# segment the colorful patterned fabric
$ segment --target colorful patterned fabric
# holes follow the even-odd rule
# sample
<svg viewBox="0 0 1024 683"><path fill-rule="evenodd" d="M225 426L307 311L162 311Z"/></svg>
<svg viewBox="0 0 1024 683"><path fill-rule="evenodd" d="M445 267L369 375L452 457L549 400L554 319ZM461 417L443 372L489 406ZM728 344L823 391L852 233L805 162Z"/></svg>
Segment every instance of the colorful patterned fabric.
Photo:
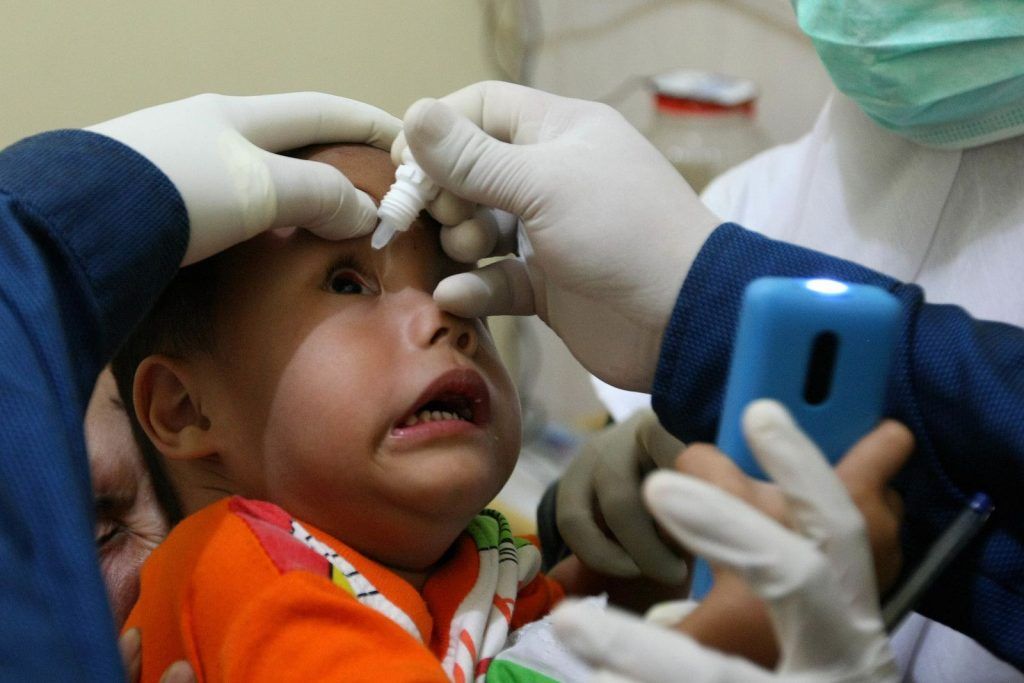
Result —
<svg viewBox="0 0 1024 683"><path fill-rule="evenodd" d="M143 636L142 681L157 681L168 664L184 657L200 672L200 680L293 680L483 681L514 630L543 616L562 595L561 587L539 573L540 557L535 546L512 535L507 522L499 513L484 510L457 541L448 560L435 570L420 594L395 574L329 536L295 520L274 504L234 497L215 504L185 519L144 565L141 597L125 627L140 626ZM508 679L508 670L526 676L531 669L511 660L498 665L502 680L553 680L546 677Z"/></svg>

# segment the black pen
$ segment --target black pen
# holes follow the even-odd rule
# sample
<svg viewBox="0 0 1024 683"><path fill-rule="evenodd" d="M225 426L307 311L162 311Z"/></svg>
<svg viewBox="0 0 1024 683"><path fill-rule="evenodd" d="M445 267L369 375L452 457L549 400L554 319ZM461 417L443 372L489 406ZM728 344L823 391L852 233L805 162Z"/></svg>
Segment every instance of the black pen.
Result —
<svg viewBox="0 0 1024 683"><path fill-rule="evenodd" d="M924 558L903 584L883 606L882 615L885 627L891 633L898 626L945 569L984 526L994 508L993 503L985 493L976 493L968 505L930 547Z"/></svg>

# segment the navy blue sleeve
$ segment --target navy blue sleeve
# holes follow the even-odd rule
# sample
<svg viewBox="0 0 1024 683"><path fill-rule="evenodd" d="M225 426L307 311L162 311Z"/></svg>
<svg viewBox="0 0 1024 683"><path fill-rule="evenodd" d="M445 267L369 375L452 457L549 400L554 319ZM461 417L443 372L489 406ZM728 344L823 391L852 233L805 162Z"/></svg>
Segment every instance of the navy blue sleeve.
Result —
<svg viewBox="0 0 1024 683"><path fill-rule="evenodd" d="M653 389L655 410L663 424L682 441L714 441L723 400L724 386L743 288L752 280L762 276L825 277L878 286L894 294L904 306L905 319L894 369L888 388L886 414L906 424L917 438L917 451L894 484L905 500L906 512L903 537L905 567L915 566L931 542L950 523L975 492L984 491L994 500L997 509L987 527L934 586L917 610L968 635L1017 668L1024 668L1024 399L1024 330L1008 325L975 320L957 306L926 304L922 290L845 260L763 237L732 224L723 224L708 239L685 280L665 335Z"/></svg>
<svg viewBox="0 0 1024 683"><path fill-rule="evenodd" d="M187 247L188 225L184 204L170 181L151 163L119 142L86 131L62 131L31 137L0 153L0 425L0 681L115 681L124 678L114 640L114 628L97 564L92 525L92 503L82 425L85 409L99 371L175 271Z"/></svg>

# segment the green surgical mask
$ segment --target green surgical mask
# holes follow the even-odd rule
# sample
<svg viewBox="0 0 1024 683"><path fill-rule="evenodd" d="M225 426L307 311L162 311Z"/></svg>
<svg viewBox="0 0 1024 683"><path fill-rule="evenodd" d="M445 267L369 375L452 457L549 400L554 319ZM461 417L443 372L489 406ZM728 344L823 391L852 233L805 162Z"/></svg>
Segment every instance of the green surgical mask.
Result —
<svg viewBox="0 0 1024 683"><path fill-rule="evenodd" d="M954 149L972 147L1024 134L1024 0L792 0L800 27L810 37L838 89L856 101L863 111L880 125L904 137L932 147Z"/></svg>

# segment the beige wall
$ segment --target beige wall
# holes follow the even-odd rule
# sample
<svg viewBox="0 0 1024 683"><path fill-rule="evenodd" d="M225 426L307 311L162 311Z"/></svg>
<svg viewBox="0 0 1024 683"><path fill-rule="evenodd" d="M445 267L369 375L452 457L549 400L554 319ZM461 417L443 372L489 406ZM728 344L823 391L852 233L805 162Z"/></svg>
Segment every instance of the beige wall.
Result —
<svg viewBox="0 0 1024 683"><path fill-rule="evenodd" d="M251 94L307 90L327 91L370 102L399 115L418 97L440 95L472 82L495 76L484 51L482 7L475 0L307 0L300 2L257 0L201 0L153 2L145 0L8 0L0 5L0 147L36 132L61 127L79 127L146 106L203 92Z"/></svg>

